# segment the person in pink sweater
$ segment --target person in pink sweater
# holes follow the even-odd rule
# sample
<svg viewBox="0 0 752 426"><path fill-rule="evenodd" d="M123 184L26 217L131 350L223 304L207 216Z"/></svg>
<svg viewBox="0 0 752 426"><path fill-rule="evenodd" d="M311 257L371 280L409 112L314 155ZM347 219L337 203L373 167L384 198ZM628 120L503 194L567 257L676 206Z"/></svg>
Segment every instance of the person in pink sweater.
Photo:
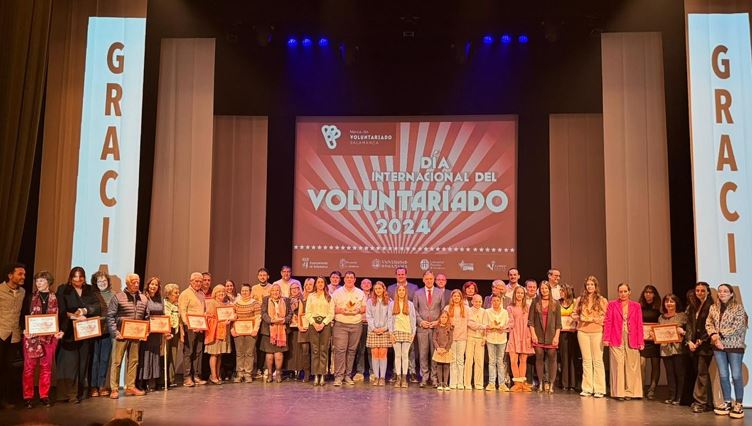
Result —
<svg viewBox="0 0 752 426"><path fill-rule="evenodd" d="M608 302L604 324L603 344L610 347L610 360L611 396L618 400L629 400L633 398L642 398L643 394L639 351L644 348L643 322L640 304L630 300L631 290L627 283L621 283L618 287L618 299Z"/></svg>

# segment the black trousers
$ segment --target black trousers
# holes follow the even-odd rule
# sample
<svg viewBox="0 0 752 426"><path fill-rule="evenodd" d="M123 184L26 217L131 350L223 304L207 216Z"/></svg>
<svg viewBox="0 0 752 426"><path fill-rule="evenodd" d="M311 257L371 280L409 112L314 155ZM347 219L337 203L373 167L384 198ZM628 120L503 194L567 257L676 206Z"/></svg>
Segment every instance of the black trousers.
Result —
<svg viewBox="0 0 752 426"><path fill-rule="evenodd" d="M9 403L16 399L14 393L12 390L17 388L14 382L14 378L19 379L17 372L13 367L13 362L20 347L20 343L12 343L12 334L6 340L0 340L0 404L4 400Z"/></svg>
<svg viewBox="0 0 752 426"><path fill-rule="evenodd" d="M676 401L680 401L682 396L686 376L685 357L683 354L665 357L662 358L665 366L667 379L669 390L669 400Z"/></svg>
<svg viewBox="0 0 752 426"><path fill-rule="evenodd" d="M695 353L692 357L697 369L697 377L695 383L693 394L694 402L703 405L712 405L711 383L709 373L709 368L712 358L712 354L707 355Z"/></svg>
<svg viewBox="0 0 752 426"><path fill-rule="evenodd" d="M581 368L582 364L580 350L576 332L560 332L559 353L561 361L561 386L564 388L579 388L582 375Z"/></svg>

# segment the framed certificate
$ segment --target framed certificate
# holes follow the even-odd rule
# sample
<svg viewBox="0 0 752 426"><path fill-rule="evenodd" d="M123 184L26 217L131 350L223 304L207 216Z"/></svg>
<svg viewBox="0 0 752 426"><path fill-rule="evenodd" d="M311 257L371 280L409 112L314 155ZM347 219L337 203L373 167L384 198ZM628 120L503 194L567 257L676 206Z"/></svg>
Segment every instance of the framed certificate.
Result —
<svg viewBox="0 0 752 426"><path fill-rule="evenodd" d="M217 307L216 312L218 321L227 321L232 320L235 314L234 308L230 306L226 307Z"/></svg>
<svg viewBox="0 0 752 426"><path fill-rule="evenodd" d="M165 315L152 315L149 319L149 327L150 333L166 334L170 334L172 331L170 325L170 317Z"/></svg>
<svg viewBox="0 0 752 426"><path fill-rule="evenodd" d="M245 319L241 320L237 320L233 322L236 334L240 336L244 336L251 335L255 327L255 321L252 319Z"/></svg>
<svg viewBox="0 0 752 426"><path fill-rule="evenodd" d="M570 316L562 316L561 318L562 330L565 331L573 331L576 329L575 324L576 323L574 319Z"/></svg>
<svg viewBox="0 0 752 426"><path fill-rule="evenodd" d="M208 326L205 315L191 314L187 314L188 328L195 331L204 331L208 329Z"/></svg>
<svg viewBox="0 0 752 426"><path fill-rule="evenodd" d="M54 335L59 331L58 318L58 314L45 314L41 315L26 315L25 317L26 331L33 336L41 336Z"/></svg>
<svg viewBox="0 0 752 426"><path fill-rule="evenodd" d="M652 341L654 340L653 331L653 327L659 325L656 323L644 323L643 326L644 341Z"/></svg>
<svg viewBox="0 0 752 426"><path fill-rule="evenodd" d="M74 337L76 341L88 339L101 336L102 332L101 330L100 317L93 317L81 320L73 321Z"/></svg>
<svg viewBox="0 0 752 426"><path fill-rule="evenodd" d="M149 321L140 320L123 319L121 322L121 326L120 333L123 338L127 340L146 340L148 336L149 332Z"/></svg>
<svg viewBox="0 0 752 426"><path fill-rule="evenodd" d="M652 328L654 335L654 342L657 344L678 343L683 341L682 337L679 333L677 324L667 324L665 325L654 325Z"/></svg>

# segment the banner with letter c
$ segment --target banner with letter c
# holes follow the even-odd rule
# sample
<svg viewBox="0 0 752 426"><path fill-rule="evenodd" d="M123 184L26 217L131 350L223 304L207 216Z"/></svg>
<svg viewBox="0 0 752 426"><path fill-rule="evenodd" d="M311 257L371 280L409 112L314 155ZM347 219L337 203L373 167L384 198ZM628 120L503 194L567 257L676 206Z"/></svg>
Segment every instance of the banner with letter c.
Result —
<svg viewBox="0 0 752 426"><path fill-rule="evenodd" d="M72 258L72 265L83 266L89 275L98 270L105 270L117 280L123 280L126 274L132 272L134 267L138 195L143 79L146 18L90 17L88 28L80 143Z"/></svg>

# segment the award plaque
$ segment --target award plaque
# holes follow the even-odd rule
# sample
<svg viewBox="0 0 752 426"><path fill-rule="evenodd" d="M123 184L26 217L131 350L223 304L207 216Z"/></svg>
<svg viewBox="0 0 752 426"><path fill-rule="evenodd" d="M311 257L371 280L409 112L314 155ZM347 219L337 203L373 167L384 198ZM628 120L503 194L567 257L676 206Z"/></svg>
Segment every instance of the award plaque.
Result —
<svg viewBox="0 0 752 426"><path fill-rule="evenodd" d="M141 320L122 319L120 333L123 339L130 340L146 340L148 336L149 332L149 321Z"/></svg>
<svg viewBox="0 0 752 426"><path fill-rule="evenodd" d="M205 315L191 314L187 314L188 328L195 331L204 331L208 329L208 326Z"/></svg>
<svg viewBox="0 0 752 426"><path fill-rule="evenodd" d="M245 319L241 320L237 320L233 323L236 334L240 336L250 336L254 330L255 326L255 321L252 319Z"/></svg>
<svg viewBox="0 0 752 426"><path fill-rule="evenodd" d="M654 325L652 328L654 336L654 343L659 344L678 343L683 341L683 337L679 333L677 324L667 324L665 325Z"/></svg>
<svg viewBox="0 0 752 426"><path fill-rule="evenodd" d="M88 339L101 336L102 332L101 331L100 317L93 317L81 320L73 321L74 337L76 341Z"/></svg>
<svg viewBox="0 0 752 426"><path fill-rule="evenodd" d="M643 330L644 340L647 341L652 341L654 340L653 331L653 327L659 325L656 323L644 323L643 326Z"/></svg>
<svg viewBox="0 0 752 426"><path fill-rule="evenodd" d="M32 336L41 336L54 335L59 331L58 320L58 314L44 314L42 315L25 315L26 331Z"/></svg>
<svg viewBox="0 0 752 426"><path fill-rule="evenodd" d="M218 321L229 321L233 319L235 314L234 308L230 306L228 307L217 307L216 312Z"/></svg>
<svg viewBox="0 0 752 426"><path fill-rule="evenodd" d="M164 334L170 334L172 331L170 325L170 317L166 315L152 315L149 319L149 327L150 333Z"/></svg>

